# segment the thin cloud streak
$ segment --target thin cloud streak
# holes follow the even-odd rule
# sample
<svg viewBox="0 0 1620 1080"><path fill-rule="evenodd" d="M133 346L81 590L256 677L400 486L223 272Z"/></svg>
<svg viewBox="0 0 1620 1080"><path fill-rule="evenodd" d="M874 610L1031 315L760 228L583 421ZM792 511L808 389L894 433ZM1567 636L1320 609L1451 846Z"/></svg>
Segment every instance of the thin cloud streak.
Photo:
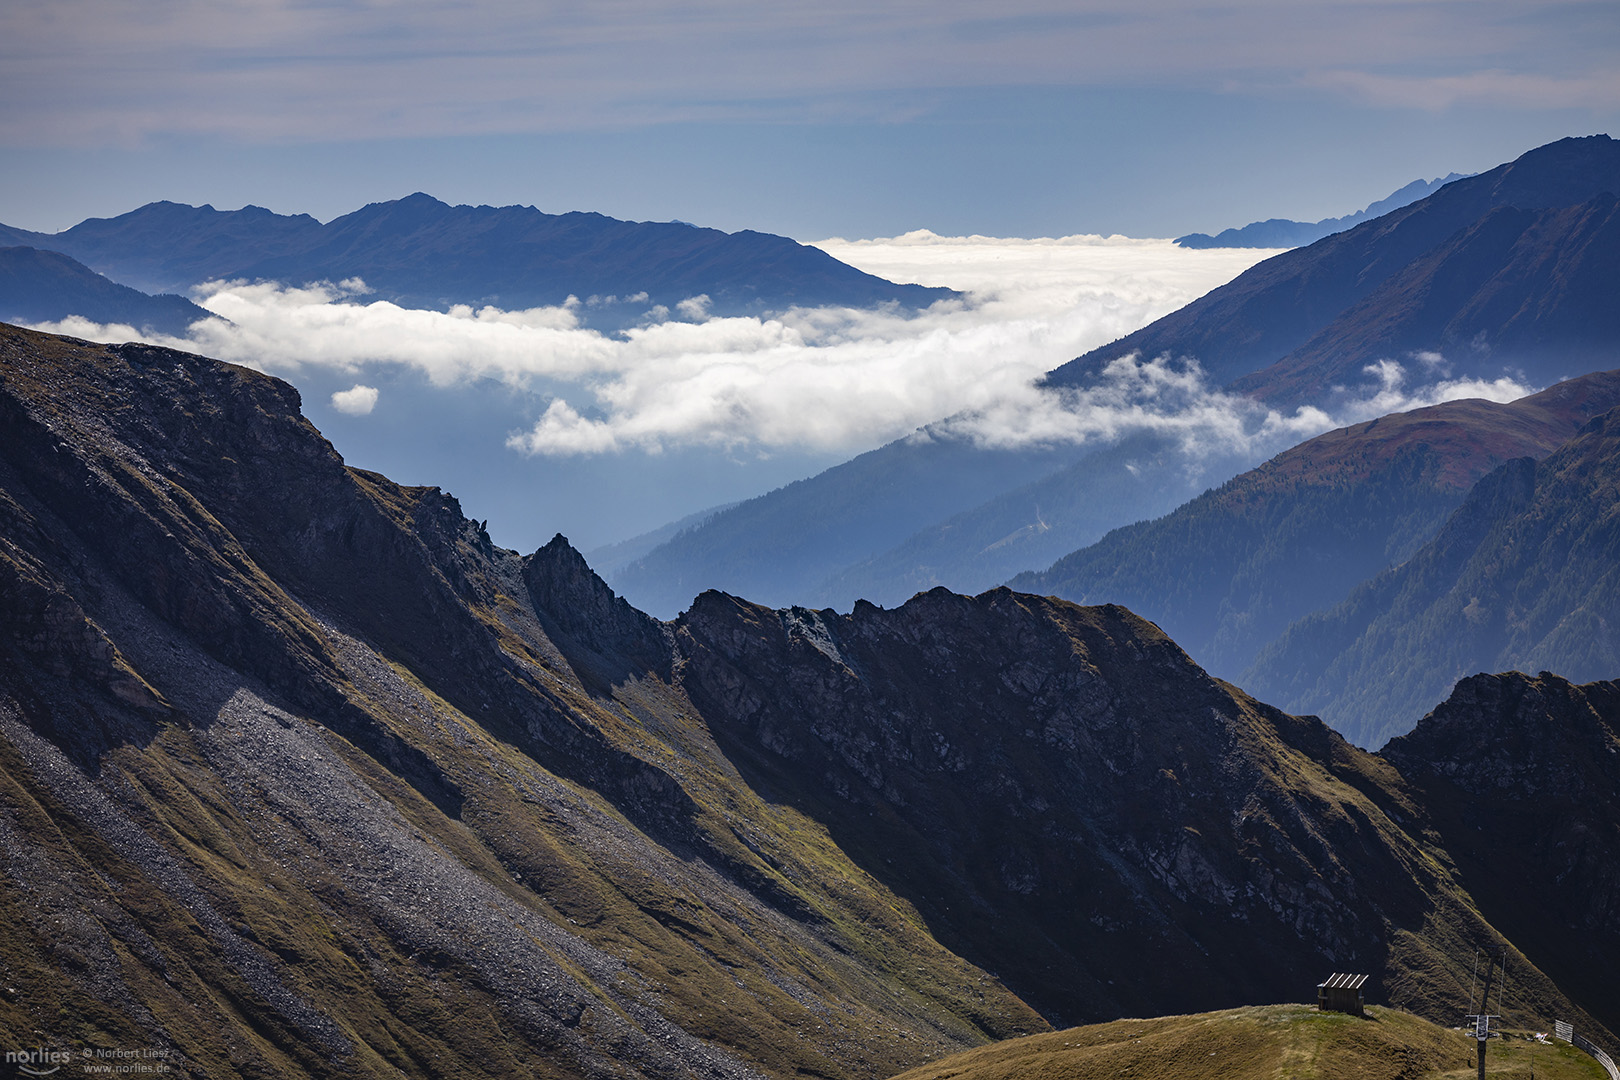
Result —
<svg viewBox="0 0 1620 1080"><path fill-rule="evenodd" d="M315 5L283 0L226 6L203 0L16 0L0 7L0 91L10 106L0 117L0 139L12 144L81 145L179 135L222 135L256 141L436 136L591 129L684 121L878 119L894 115L897 95L931 95L943 89L1018 86L1115 86L1365 95L1405 107L1429 108L1434 98L1536 108L1559 102L1615 106L1620 93L1609 73L1620 67L1603 4L1526 4L1519 0L1358 0L1327 5L1244 0L1233 3L1016 0L987 18L982 4L960 0L770 5L724 0L680 4L641 0L592 5L536 5L509 0L392 4L354 1Z"/></svg>

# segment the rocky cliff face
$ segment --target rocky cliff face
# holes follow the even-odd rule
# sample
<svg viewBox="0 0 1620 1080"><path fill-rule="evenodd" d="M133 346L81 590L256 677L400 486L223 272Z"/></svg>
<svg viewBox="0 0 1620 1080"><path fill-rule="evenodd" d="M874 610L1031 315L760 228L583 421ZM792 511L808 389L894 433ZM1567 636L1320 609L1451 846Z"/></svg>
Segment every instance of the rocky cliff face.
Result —
<svg viewBox="0 0 1620 1080"><path fill-rule="evenodd" d="M0 1026L8 1044L166 1048L194 1075L882 1075L948 1050L1045 1024L1024 1002L938 944L905 904L823 839L813 821L764 803L728 770L680 689L652 675L669 651L638 672L624 662L666 631L605 597L625 625L583 619L596 582L563 544L526 559L493 547L450 497L349 469L298 413L297 394L280 381L194 356L139 347L107 348L5 328L0 344L0 595L3 599L0 731L0 972Z"/></svg>
<svg viewBox="0 0 1620 1080"><path fill-rule="evenodd" d="M1411 734L1392 740L1383 753L1418 792L1445 847L1484 914L1564 988L1596 1004L1593 1009L1612 1030L1620 1026L1620 1001L1613 992L1612 974L1620 964L1620 683L1605 680L1578 686L1545 671L1535 677L1514 673L1468 677Z"/></svg>
<svg viewBox="0 0 1620 1080"><path fill-rule="evenodd" d="M936 590L895 611L776 611L707 593L676 623L657 623L615 597L560 537L528 558L496 547L450 496L348 468L298 412L297 394L278 380L202 358L138 346L106 347L0 328L0 927L0 1031L9 1045L159 1047L193 1076L884 1076L943 1053L1060 1021L1298 997L1331 967L1362 966L1393 1000L1449 1017L1464 990L1474 943L1499 937L1454 867L1424 788L1310 720L1286 716L1207 676L1156 628L1119 608L1087 608L999 591L970 599ZM1524 946L1523 1008L1587 1016L1540 972L1537 950Z"/></svg>
<svg viewBox="0 0 1620 1080"><path fill-rule="evenodd" d="M1056 1021L1188 1010L1203 1002L1264 1001L1313 982L1322 968L1376 972L1376 992L1445 1015L1468 973L1449 952L1461 940L1488 940L1492 933L1441 866L1401 778L1385 761L1357 750L1312 718L1287 717L1206 674L1155 626L1116 606L1091 608L999 590L968 599L940 589L889 612L858 604L854 612L771 611L719 594L706 594L675 624L688 692L703 709L722 747L753 786L825 823L839 845L916 906L947 945L1000 975L1010 986Z"/></svg>

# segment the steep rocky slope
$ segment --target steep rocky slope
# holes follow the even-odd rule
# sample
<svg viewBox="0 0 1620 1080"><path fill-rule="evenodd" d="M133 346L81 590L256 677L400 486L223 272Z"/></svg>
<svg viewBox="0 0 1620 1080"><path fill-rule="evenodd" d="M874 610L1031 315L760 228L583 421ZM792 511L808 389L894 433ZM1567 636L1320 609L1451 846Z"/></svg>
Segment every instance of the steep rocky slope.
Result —
<svg viewBox="0 0 1620 1080"><path fill-rule="evenodd" d="M1620 696L1620 681L1597 682L1578 686L1545 671L1534 677L1514 673L1466 678L1412 733L1390 741L1383 756L1398 768L1427 809L1428 819L1483 913L1564 987L1596 1004L1597 1016L1613 1030L1620 1029L1620 997L1614 993L1612 976L1620 967Z"/></svg>
<svg viewBox="0 0 1620 1080"><path fill-rule="evenodd" d="M1086 608L1000 589L971 599L939 589L890 612L859 604L853 613L770 611L721 594L705 594L674 626L687 663L683 680L728 756L754 788L825 823L833 840L914 904L945 944L992 971L1055 1022L1186 1010L1194 1004L1286 999L1334 969L1374 972L1374 993L1442 1017L1465 995L1473 945L1491 936L1421 826L1423 812L1387 763L1350 746L1314 719L1287 716L1206 675L1155 627L1118 607ZM1531 969L1519 1009L1549 1008L1548 988Z"/></svg>
<svg viewBox="0 0 1620 1080"><path fill-rule="evenodd" d="M301 416L291 387L250 371L148 346L101 346L0 329L0 1021L7 1045L160 1047L193 1076L883 1076L965 1047L1074 1020L1294 998L1333 967L1361 966L1386 998L1446 1019L1460 1006L1476 944L1502 939L1458 871L1420 794L1386 761L1354 749L1313 719L1287 716L1204 674L1159 629L1120 608L1090 608L998 590L973 599L936 591L893 611L775 611L711 592L674 623L657 622L613 595L561 538L527 557L496 548L449 496L348 468ZM1604 998L1563 993L1520 945L1518 1013L1568 1015L1596 1029ZM1446 769L1445 744L1420 760ZM1559 738L1589 738L1579 717Z"/></svg>
<svg viewBox="0 0 1620 1080"><path fill-rule="evenodd" d="M496 549L449 497L349 469L298 413L297 394L283 382L193 356L135 346L104 348L6 328L0 370L0 612L0 759L0 908L1 1028L8 1044L168 1048L197 1076L758 1075L880 1076L944 1051L1043 1025L1041 1018L985 974L939 946L912 909L839 851L814 821L758 798L723 761L682 692L656 675L670 664L664 629L606 597L566 544L524 558ZM593 594L617 620L594 618Z"/></svg>
<svg viewBox="0 0 1620 1080"><path fill-rule="evenodd" d="M1576 378L1515 402L1457 401L1353 425L1302 443L1160 518L1119 529L1089 547L1064 556L1045 571L1021 574L1009 583L1019 590L1053 594L1082 603L1118 602L1154 621L1212 672L1237 679L1259 650L1300 618L1337 603L1362 582L1408 557L1433 537L1479 479L1509 458L1547 456L1595 416L1620 404L1620 371ZM1412 716L1431 698L1415 701Z"/></svg>
<svg viewBox="0 0 1620 1080"><path fill-rule="evenodd" d="M1300 620L1258 655L1241 680L1263 695L1300 711L1319 712L1364 746L1407 731L1411 716L1467 674L1510 669L1554 670L1581 681L1620 674L1620 498L1620 411L1612 410L1590 421L1577 436L1540 462L1527 458L1510 461L1479 481L1435 538L1405 561L1356 588L1343 602Z"/></svg>

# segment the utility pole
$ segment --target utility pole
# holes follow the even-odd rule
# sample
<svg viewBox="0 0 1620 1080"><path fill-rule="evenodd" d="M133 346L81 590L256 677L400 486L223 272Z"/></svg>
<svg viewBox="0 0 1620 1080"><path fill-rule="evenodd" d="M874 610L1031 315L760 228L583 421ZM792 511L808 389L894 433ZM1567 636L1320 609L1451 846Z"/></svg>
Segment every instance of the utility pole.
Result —
<svg viewBox="0 0 1620 1080"><path fill-rule="evenodd" d="M1498 968L1502 969L1502 980L1505 985L1505 944L1483 946L1487 962L1484 984L1478 1012L1469 1014L1467 1019L1473 1021L1478 1049L1478 1080L1485 1080L1486 1057L1488 1040L1490 1036L1490 1020L1500 1019L1499 1014L1489 1014L1489 997L1494 976ZM1471 992L1470 1007L1474 1006ZM1476 952L1476 973L1478 956Z"/></svg>

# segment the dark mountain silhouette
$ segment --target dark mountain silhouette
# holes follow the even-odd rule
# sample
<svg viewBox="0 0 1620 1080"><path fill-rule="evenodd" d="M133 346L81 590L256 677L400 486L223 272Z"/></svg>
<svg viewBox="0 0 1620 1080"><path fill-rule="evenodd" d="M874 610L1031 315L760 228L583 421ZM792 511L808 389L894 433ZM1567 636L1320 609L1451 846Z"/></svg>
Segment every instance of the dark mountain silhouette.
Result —
<svg viewBox="0 0 1620 1080"><path fill-rule="evenodd" d="M0 247L0 317L14 322L51 322L77 314L98 323L117 323L134 327L138 331L183 335L190 324L211 314L183 297L171 294L152 296L115 283L62 254L25 247Z"/></svg>
<svg viewBox="0 0 1620 1080"><path fill-rule="evenodd" d="M1093 386L1106 365L1125 355L1195 360L1216 384L1287 411L1303 404L1334 408L1377 387L1380 377L1362 369L1384 359L1403 365L1407 391L1446 378L1509 376L1536 385L1613 366L1620 347L1620 308L1609 300L1620 288L1613 192L1620 191L1620 142L1594 136L1551 143L1484 174L1448 183L1427 198L1257 265L1226 285L1131 335L1055 369L1046 380L1056 390ZM894 597L893 589L937 583L968 589L1040 566L1116 527L1165 511L1185 492L1184 472L1217 484L1256 463L1235 456L1226 463L1185 459L1150 471L1135 497L1121 497L1107 482L1136 452L1129 448L1092 459L1093 449L978 450L945 440L910 438L724 513L656 549L613 579L635 600L663 612L704 586L748 593L779 603L846 603L853 592ZM1008 561L1021 549L1029 561Z"/></svg>
<svg viewBox="0 0 1620 1080"><path fill-rule="evenodd" d="M1307 246L1326 236L1342 231L1426 197L1448 183L1465 178L1462 174L1453 173L1433 181L1415 180L1354 214L1312 222L1303 222L1276 218L1251 223L1240 228L1228 228L1213 236L1202 233L1194 233L1175 239L1178 246L1197 249L1224 247L1266 248Z"/></svg>
<svg viewBox="0 0 1620 1080"><path fill-rule="evenodd" d="M1568 377L1613 361L1620 343L1620 307L1612 302L1620 275L1620 201L1608 192L1577 206L1538 211L1498 207L1395 275L1301 347L1271 367L1236 380L1233 387L1267 400L1302 401L1324 384L1355 381L1366 366L1388 357L1418 358L1413 367L1438 364L1441 373L1524 373L1535 383Z"/></svg>
<svg viewBox="0 0 1620 1080"><path fill-rule="evenodd" d="M1534 677L1514 672L1466 678L1410 733L1390 741L1382 756L1399 770L1483 911L1563 987L1580 994L1612 994L1611 975L1620 959L1614 927L1616 897L1620 895L1620 789L1620 681L1575 685L1545 671Z"/></svg>
<svg viewBox="0 0 1620 1080"><path fill-rule="evenodd" d="M1337 341L1322 333L1385 285L1478 225L1495 209L1537 211L1581 206L1620 190L1620 145L1604 134L1554 142L1490 171L1448 184L1431 196L1303 248L1284 253L1255 266L1231 282L1141 330L1056 369L1047 379L1055 386L1085 383L1107 362L1130 353L1195 357L1218 385L1253 376L1238 385L1247 392L1281 404L1330 401L1335 369L1313 384L1299 379L1287 364L1268 370L1314 344L1314 363L1337 359ZM1547 380L1572 373L1567 367L1544 373L1547 358L1536 348L1523 355L1501 350L1448 354L1456 374L1491 375L1521 369ZM1407 363L1410 351L1444 350L1448 343L1418 324L1408 334L1389 337L1385 356ZM1511 244L1491 250L1482 245L1472 250L1476 263L1467 269L1488 278L1504 268L1500 261L1512 252ZM1398 305L1393 312L1369 304L1357 320L1368 324L1400 319L1402 297L1394 291L1382 294L1382 303ZM1568 324L1560 332L1578 340L1587 328ZM1493 343L1499 326L1479 324Z"/></svg>
<svg viewBox="0 0 1620 1080"><path fill-rule="evenodd" d="M1119 602L1155 621L1212 672L1236 679L1261 648L1303 616L1338 603L1361 583L1409 557L1433 537L1479 479L1510 458L1548 456L1593 417L1620 405L1619 371L1583 376L1507 405L1468 399L1394 415L1334 431L1305 442L1159 518L1118 529L1094 545L1067 555L1043 572L1023 573L1009 583L1018 590L1055 594L1079 603Z"/></svg>
<svg viewBox="0 0 1620 1080"><path fill-rule="evenodd" d="M1436 536L1409 559L1362 584L1339 604L1301 620L1259 654L1242 679L1265 695L1300 710L1319 713L1361 745L1376 745L1407 730L1413 702L1431 699L1457 679L1482 670L1556 670L1582 680L1620 674L1620 481L1620 412L1611 411L1589 422L1577 436L1540 462L1528 457L1509 461L1479 481Z"/></svg>
<svg viewBox="0 0 1620 1080"><path fill-rule="evenodd" d="M375 203L323 225L307 215L283 216L253 205L234 212L159 201L111 219L91 219L55 235L7 231L33 246L64 252L117 281L150 291L171 291L215 279L275 280L292 284L360 278L380 297L410 307L442 309L458 303L517 309L597 298L580 313L592 325L613 326L636 322L652 307L707 295L716 314L755 313L798 305L872 306L892 302L916 308L956 294L947 289L889 283L784 237L749 231L731 234L681 223L627 222L592 213L546 214L532 207L451 206L419 193L391 202Z"/></svg>
<svg viewBox="0 0 1620 1080"><path fill-rule="evenodd" d="M1613 742L1609 683L1569 689L1554 723L1514 704L1551 766L1496 785L1508 724L1482 712L1472 740L1419 740L1396 762L1357 750L1313 718L1288 716L1207 675L1156 627L1119 606L1088 608L999 589L971 598L935 589L892 611L774 610L711 592L664 624L618 599L561 537L527 557L497 548L450 496L348 467L300 414L293 389L259 373L148 345L97 346L5 327L0 335L0 834L3 841L0 1030L13 1046L156 1046L201 1076L885 1076L951 1051L1049 1025L1297 997L1335 967L1370 972L1374 995L1450 1023L1466 996L1474 950L1539 898L1561 913L1561 877L1538 871L1508 909L1443 843L1456 805L1429 777L1463 786L1487 815L1559 777L1555 763ZM1571 994L1546 975L1575 948L1553 926L1514 944L1514 1020L1561 1016L1600 1036L1620 1020L1606 986ZM1617 928L1601 919L1579 928L1581 946L1613 956ZM1613 831L1612 809L1596 800L1567 820Z"/></svg>

